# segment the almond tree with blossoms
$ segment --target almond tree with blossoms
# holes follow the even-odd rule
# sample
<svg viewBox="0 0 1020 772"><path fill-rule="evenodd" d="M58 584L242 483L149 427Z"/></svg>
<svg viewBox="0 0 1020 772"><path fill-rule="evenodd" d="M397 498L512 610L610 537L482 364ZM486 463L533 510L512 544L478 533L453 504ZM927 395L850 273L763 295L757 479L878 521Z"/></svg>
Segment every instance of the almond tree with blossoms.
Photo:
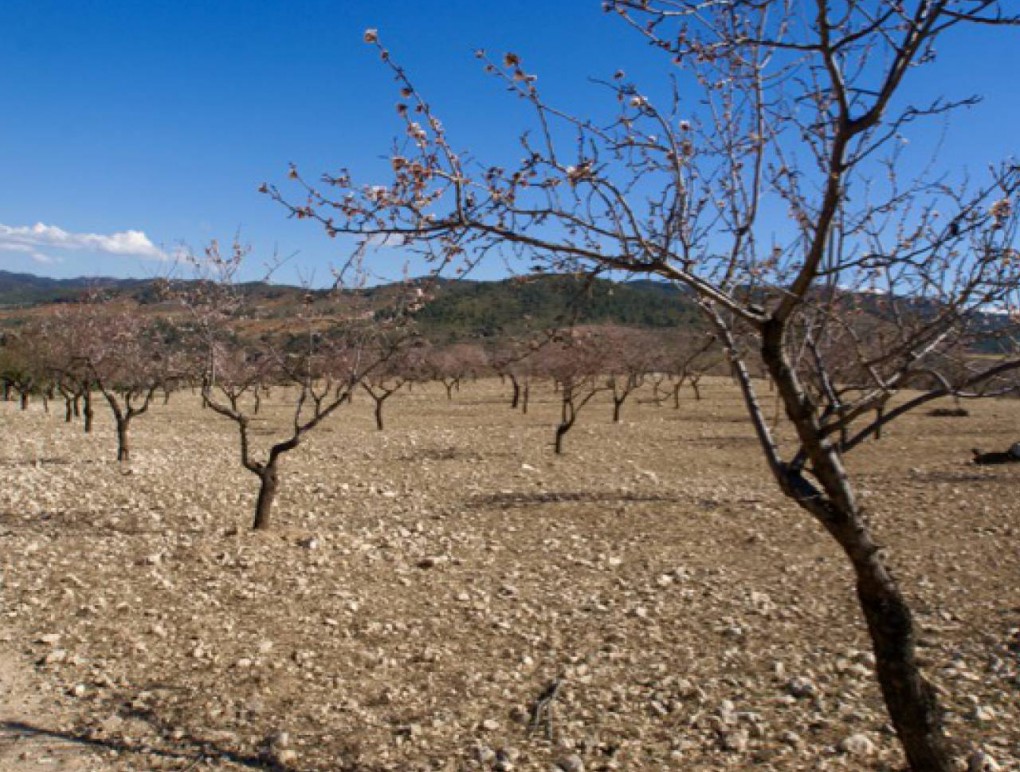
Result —
<svg viewBox="0 0 1020 772"><path fill-rule="evenodd" d="M513 253L544 271L655 276L682 286L693 295L727 357L772 477L780 489L839 544L853 573L857 599L871 638L882 695L909 765L917 772L954 770L955 751L944 730L938 698L916 656L917 631L908 602L876 539L844 457L897 418L941 396L986 396L1011 388L1005 376L1020 365L1014 346L1003 345L998 356L974 356L975 345L1012 332L1011 322L989 325L989 310L1013 309L1020 276L1015 203L1020 173L1014 162L988 158L989 172L968 179L944 156L919 175L903 141L927 121L944 121L971 99L915 99L918 69L938 70L939 43L968 27L986 31L1020 22L1015 5L1004 0L776 0L609 0L603 7L620 18L621 33L641 36L661 54L667 88L643 88L619 71L600 82L613 114L599 119L573 115L548 103L519 55L477 53L485 68L531 109L531 121L521 127L520 163L511 168L478 164L452 147L445 126L372 29L365 36L397 79L405 138L392 158L392 179L384 185L359 185L347 172L310 181L293 169L297 192L263 189L296 216L317 221L332 235L352 234L364 240L398 239L439 267ZM750 367L762 363L782 408L776 423L764 414Z"/></svg>

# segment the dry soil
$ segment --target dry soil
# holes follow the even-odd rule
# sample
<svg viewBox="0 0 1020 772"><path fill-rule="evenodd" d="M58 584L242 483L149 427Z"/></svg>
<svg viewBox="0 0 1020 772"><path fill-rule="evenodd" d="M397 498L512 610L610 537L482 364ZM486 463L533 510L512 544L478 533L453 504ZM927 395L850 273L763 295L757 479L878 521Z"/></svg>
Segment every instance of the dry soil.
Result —
<svg viewBox="0 0 1020 772"><path fill-rule="evenodd" d="M448 403L441 386L420 387L389 400L386 431L375 432L368 400L358 398L285 458L273 531L249 531L257 480L240 466L235 428L183 392L136 421L131 468L117 466L112 426L104 414L92 436L63 421L63 409L0 403L0 768L7 770L289 769L300 770L723 770L894 770L904 765L875 684L869 647L845 561L816 524L779 494L767 473L733 386L722 379L704 382L704 401L657 407L639 393L616 426L604 401L587 406L559 458L549 448L557 408L550 388L538 384L528 415L508 409L508 390L496 381L469 383ZM916 611L924 669L941 691L949 730L974 769L1020 769L1020 466L974 467L970 448L1003 449L1020 438L1020 401L974 402L967 418L908 417L850 456L850 468L880 540ZM285 415L285 393L275 392L259 423L257 439L267 442ZM535 700L559 678L548 720L531 721Z"/></svg>

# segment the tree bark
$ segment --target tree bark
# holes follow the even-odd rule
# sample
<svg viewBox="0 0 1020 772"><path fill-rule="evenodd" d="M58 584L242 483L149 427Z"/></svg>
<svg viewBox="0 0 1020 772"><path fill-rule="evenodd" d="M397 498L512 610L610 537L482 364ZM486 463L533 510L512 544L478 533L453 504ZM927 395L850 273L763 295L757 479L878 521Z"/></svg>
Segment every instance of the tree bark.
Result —
<svg viewBox="0 0 1020 772"><path fill-rule="evenodd" d="M570 428L570 424L566 423L561 423L556 429L554 443L554 451L556 455L562 455L563 450L563 438Z"/></svg>
<svg viewBox="0 0 1020 772"><path fill-rule="evenodd" d="M94 412L92 404L92 396L90 390L86 390L84 394L84 410L83 408L84 422L83 424L85 433L91 433L93 425Z"/></svg>
<svg viewBox="0 0 1020 772"><path fill-rule="evenodd" d="M116 428L118 445L117 456L118 462L125 463L130 461L129 427L130 423L130 415L124 415L123 417L119 416L116 417Z"/></svg>
<svg viewBox="0 0 1020 772"><path fill-rule="evenodd" d="M260 481L260 486L253 525L253 530L264 530L269 528L272 507L277 493L279 481L276 457L269 461L258 474Z"/></svg>
<svg viewBox="0 0 1020 772"><path fill-rule="evenodd" d="M922 675L916 661L914 627L911 613L895 581L874 551L870 557L853 559L857 580L858 599L865 616L875 652L878 676L884 699L912 769L917 771L948 772L953 769L951 747L943 731L942 713L933 687Z"/></svg>

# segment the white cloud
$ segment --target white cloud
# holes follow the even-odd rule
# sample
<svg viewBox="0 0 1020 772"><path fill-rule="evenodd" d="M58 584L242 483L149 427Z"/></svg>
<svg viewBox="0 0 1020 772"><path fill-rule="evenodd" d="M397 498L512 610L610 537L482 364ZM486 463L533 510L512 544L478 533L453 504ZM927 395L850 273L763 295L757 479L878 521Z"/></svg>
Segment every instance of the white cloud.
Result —
<svg viewBox="0 0 1020 772"><path fill-rule="evenodd" d="M38 251L33 247L25 244L9 243L0 242L0 251L5 251L16 252L26 254L35 262L43 264L51 264L63 262L61 258L53 257Z"/></svg>
<svg viewBox="0 0 1020 772"><path fill-rule="evenodd" d="M144 232L135 230L122 231L108 235L88 233L72 233L55 226L38 223L32 226L9 226L0 224L0 250L26 252L38 261L54 260L37 250L46 249L79 250L104 253L119 256L130 256L153 260L165 260L169 257L148 239Z"/></svg>

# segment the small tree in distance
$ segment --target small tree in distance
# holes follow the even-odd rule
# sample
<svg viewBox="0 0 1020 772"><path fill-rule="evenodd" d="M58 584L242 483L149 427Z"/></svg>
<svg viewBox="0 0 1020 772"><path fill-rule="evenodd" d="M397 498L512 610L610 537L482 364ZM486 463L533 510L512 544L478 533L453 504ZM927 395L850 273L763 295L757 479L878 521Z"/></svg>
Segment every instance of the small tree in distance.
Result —
<svg viewBox="0 0 1020 772"><path fill-rule="evenodd" d="M93 415L93 390L98 391L109 407L114 420L118 461L126 465L131 459L130 428L134 420L148 411L154 396L167 382L170 353L157 320L139 313L129 301L121 301L90 294L80 302L63 306L53 316L38 324L33 331L33 338L52 380L65 399L65 420L70 421L80 400L84 403L85 432L91 431Z"/></svg>
<svg viewBox="0 0 1020 772"><path fill-rule="evenodd" d="M917 664L913 616L864 515L842 457L895 418L939 396L987 393L1020 360L1010 352L997 359L970 357L971 343L986 333L982 310L1011 305L1020 276L1014 209L1020 174L1010 163L994 168L982 185L911 175L901 138L920 118L945 115L969 100L909 104L915 69L933 65L937 41L963 27L1020 24L1003 0L818 0L809 7L789 1L609 0L603 4L648 41L678 73L675 87L658 96L616 73L603 82L616 113L601 120L570 115L547 104L519 56L509 52L496 61L479 52L486 68L533 108L534 125L522 135L523 161L514 168L474 167L450 148L446 129L371 29L366 34L398 81L407 142L393 160L394 178L388 186L357 186L347 173L324 177L321 187L303 180L303 203L289 204L275 187L264 188L297 215L320 220L329 232L402 239L434 257L436 244L448 245L441 261L462 253L485 254L509 244L545 270L586 270L658 275L688 288L725 349L771 474L782 491L820 523L845 552L854 573L859 603L871 637L885 703L912 770L945 772L955 767L936 694ZM782 405L786 431L777 432L761 408L748 365L761 361ZM862 380L842 384L830 377L834 336L850 341ZM847 299L856 292L882 296L861 315ZM891 331L882 340L866 339L867 319L880 319ZM922 390L891 403L910 386Z"/></svg>
<svg viewBox="0 0 1020 772"><path fill-rule="evenodd" d="M237 425L241 464L260 481L253 522L254 530L268 529L279 486L281 457L298 448L306 436L346 403L360 383L392 358L408 338L402 331L409 306L393 307L384 319L378 319L349 293L334 292L319 309L312 294L307 295L299 320L303 332L288 339L245 329L246 309L244 294L233 281L249 250L236 242L225 256L214 241L199 264L206 273L205 280L183 291L182 299L189 308L203 354L200 369L204 405ZM259 409L260 392L273 385L286 401L289 420L262 454L252 444L252 426Z"/></svg>
<svg viewBox="0 0 1020 772"><path fill-rule="evenodd" d="M596 332L588 329L571 329L559 334L537 352L535 365L538 374L552 380L560 401L560 420L555 429L553 446L555 454L562 455L564 437L575 425L581 410L599 394L612 389L611 380L605 378L606 352Z"/></svg>

